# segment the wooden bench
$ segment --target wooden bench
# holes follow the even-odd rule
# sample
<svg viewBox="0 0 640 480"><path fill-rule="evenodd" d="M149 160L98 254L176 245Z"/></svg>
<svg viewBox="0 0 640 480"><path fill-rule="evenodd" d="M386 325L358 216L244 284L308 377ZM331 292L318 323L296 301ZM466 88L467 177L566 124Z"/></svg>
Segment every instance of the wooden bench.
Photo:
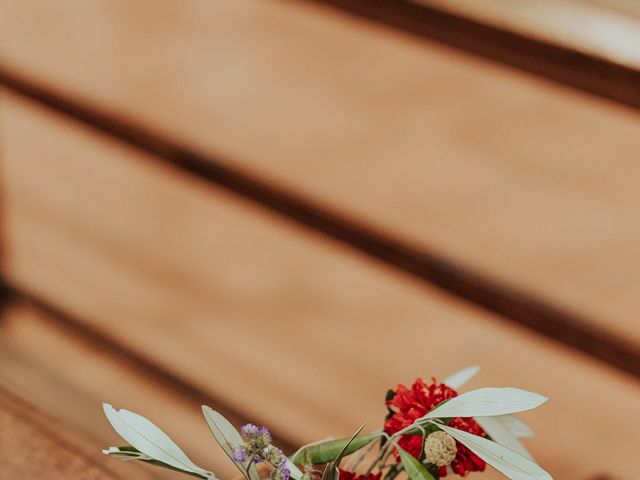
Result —
<svg viewBox="0 0 640 480"><path fill-rule="evenodd" d="M194 459L225 477L235 473L211 439L199 412L201 402L221 408L238 424L248 420L268 424L286 450L327 435L346 435L364 420L373 430L382 422L385 389L422 375L444 375L467 364L482 363L484 371L472 386L510 384L548 394L553 401L526 418L541 434L528 445L556 478L583 480L606 474L621 479L638 472L640 340L634 272L639 271L638 242L639 117L635 111L565 87L352 17L313 2L191 1L187 3L110 1L69 6L0 1L0 126L2 181L2 275L7 299L0 327L0 384L94 442L84 462L117 439L99 412L102 400L142 412L167 429ZM23 458L10 468L31 468Z"/></svg>

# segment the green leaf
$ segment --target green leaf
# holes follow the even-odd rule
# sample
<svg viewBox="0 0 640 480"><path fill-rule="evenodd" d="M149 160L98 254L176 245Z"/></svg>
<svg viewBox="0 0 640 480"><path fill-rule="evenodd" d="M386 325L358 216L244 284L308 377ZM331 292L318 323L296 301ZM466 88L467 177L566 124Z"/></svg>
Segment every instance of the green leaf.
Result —
<svg viewBox="0 0 640 480"><path fill-rule="evenodd" d="M444 384L456 390L457 390L465 384L479 372L480 368L479 366L472 366L461 370L457 372L446 377L442 382Z"/></svg>
<svg viewBox="0 0 640 480"><path fill-rule="evenodd" d="M346 438L328 441L304 447L293 455L292 462L297 465L320 464L325 464L335 460L344 448L345 449L343 455L349 455L369 444L369 443L382 436L382 432L378 432L353 438Z"/></svg>
<svg viewBox="0 0 640 480"><path fill-rule="evenodd" d="M461 394L434 408L417 421L421 422L428 419L458 417L494 416L515 413L533 409L548 401L547 397L520 389L509 387L486 387Z"/></svg>
<svg viewBox="0 0 640 480"><path fill-rule="evenodd" d="M285 457L285 461L288 469L289 469L291 478L295 480L301 480L304 474L303 473L289 458Z"/></svg>
<svg viewBox="0 0 640 480"><path fill-rule="evenodd" d="M447 433L464 445L484 461L505 475L513 480L553 480L550 474L544 470L534 462L526 457L497 443L482 437L460 430L443 425L438 425L439 428Z"/></svg>
<svg viewBox="0 0 640 480"><path fill-rule="evenodd" d="M338 468L342 459L350 445L363 429L365 425L363 424L354 434L344 446L340 451L334 461L330 463L323 473L321 480L338 480Z"/></svg>
<svg viewBox="0 0 640 480"><path fill-rule="evenodd" d="M385 403L393 399L395 395L395 391L393 389L389 389L386 393L385 398ZM385 421L389 419L394 413L388 405L387 408L387 413L385 417Z"/></svg>
<svg viewBox="0 0 640 480"><path fill-rule="evenodd" d="M112 456L119 459L119 460L126 461L138 460L153 465L194 476L198 478L207 479L211 479L213 477L198 473L193 471L185 470L151 458L138 450L134 447L127 445L128 446L110 447L102 451L104 454Z"/></svg>
<svg viewBox="0 0 640 480"><path fill-rule="evenodd" d="M249 480L261 480L254 463L250 463L245 470L244 464L233 460L232 456L236 448L243 444L243 440L239 433L235 428L223 415L207 406L203 404L202 408L205 419L214 437L224 451L244 476L249 472Z"/></svg>
<svg viewBox="0 0 640 480"><path fill-rule="evenodd" d="M417 425L413 428L405 432L403 432L401 436L408 435L423 435L425 432L427 436L432 433L439 429L433 424L429 423L425 424Z"/></svg>
<svg viewBox="0 0 640 480"><path fill-rule="evenodd" d="M411 480L434 480L434 478L422 464L413 456L400 447L396 443L396 447L399 453L403 467L409 476Z"/></svg>
<svg viewBox="0 0 640 480"><path fill-rule="evenodd" d="M112 426L120 436L139 451L154 460L171 466L179 470L192 473L205 478L212 477L212 473L194 464L173 440L155 424L141 415L124 409L116 410L109 404L104 403L103 408L104 412Z"/></svg>
<svg viewBox="0 0 640 480"><path fill-rule="evenodd" d="M358 436L363 429L365 425L363 423L353 435L351 438L345 445L336 458L334 462L335 466L335 468L336 472L338 468L342 459L345 455L347 450L349 447L354 441Z"/></svg>

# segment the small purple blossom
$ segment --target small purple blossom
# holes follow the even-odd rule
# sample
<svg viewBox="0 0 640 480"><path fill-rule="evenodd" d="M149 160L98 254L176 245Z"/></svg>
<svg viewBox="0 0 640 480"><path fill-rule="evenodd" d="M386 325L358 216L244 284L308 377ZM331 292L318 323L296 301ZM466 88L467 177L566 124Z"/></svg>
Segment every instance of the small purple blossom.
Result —
<svg viewBox="0 0 640 480"><path fill-rule="evenodd" d="M258 428L258 434L263 437L266 441L266 443L271 443L271 436L269 430L264 426Z"/></svg>
<svg viewBox="0 0 640 480"><path fill-rule="evenodd" d="M241 436L244 441L243 445L237 448L232 455L234 461L243 463L247 461L257 463L265 461L272 465L274 469L271 475L271 480L289 480L291 473L287 465L287 459L283 452L278 448L271 444L272 439L269 430L263 426L259 427L249 422L240 429Z"/></svg>
<svg viewBox="0 0 640 480"><path fill-rule="evenodd" d="M280 474L279 473L280 480L289 480L290 475L290 471L288 467L287 468L286 463L283 462L280 466L279 468Z"/></svg>
<svg viewBox="0 0 640 480"><path fill-rule="evenodd" d="M259 429L256 425L249 423L242 426L240 432L243 439L248 440L253 436L257 435L259 433Z"/></svg>
<svg viewBox="0 0 640 480"><path fill-rule="evenodd" d="M246 460L246 451L243 447L239 447L233 452L232 457L232 459L237 462L244 463Z"/></svg>

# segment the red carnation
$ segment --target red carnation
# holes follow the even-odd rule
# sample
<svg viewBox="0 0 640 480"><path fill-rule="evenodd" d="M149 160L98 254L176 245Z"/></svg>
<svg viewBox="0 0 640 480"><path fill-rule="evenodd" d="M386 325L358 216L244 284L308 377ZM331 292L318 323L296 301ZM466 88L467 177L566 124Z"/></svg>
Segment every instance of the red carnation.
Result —
<svg viewBox="0 0 640 480"><path fill-rule="evenodd" d="M386 434L393 434L412 424L418 418L422 417L443 401L457 396L457 392L445 384L438 384L434 377L431 384L427 385L422 378L418 378L410 389L403 385L398 386L392 398L385 403L393 413L385 422L384 426ZM457 450L456 457L451 464L451 469L462 477L473 471L484 471L486 464L465 446L456 440ZM422 453L422 435L403 435L398 442L400 446L412 455L419 459ZM480 436L487 436L484 431L473 418L455 418L448 424L452 427ZM439 468L439 477L446 477L446 467ZM342 477L338 480L354 480Z"/></svg>
<svg viewBox="0 0 640 480"><path fill-rule="evenodd" d="M358 475L354 472L350 472L339 468L339 480L380 480L381 473L370 473L367 475Z"/></svg>

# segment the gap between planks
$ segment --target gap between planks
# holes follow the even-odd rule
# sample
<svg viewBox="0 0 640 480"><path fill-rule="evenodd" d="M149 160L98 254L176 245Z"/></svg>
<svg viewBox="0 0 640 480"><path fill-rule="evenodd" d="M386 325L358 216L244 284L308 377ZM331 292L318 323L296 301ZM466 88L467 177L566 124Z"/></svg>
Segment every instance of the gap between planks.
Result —
<svg viewBox="0 0 640 480"><path fill-rule="evenodd" d="M25 78L0 64L0 84L13 91L41 105L134 148L152 155L154 159L199 179L210 185L219 187L280 215L293 222L348 246L361 253L496 314L501 318L520 325L577 350L634 376L640 377L640 348L636 343L600 326L595 322L542 301L528 294L476 273L437 254L418 247L358 221L322 207L295 193L251 175L218 158L200 153L179 142L170 140L155 132L107 112L76 101L69 97Z"/></svg>

